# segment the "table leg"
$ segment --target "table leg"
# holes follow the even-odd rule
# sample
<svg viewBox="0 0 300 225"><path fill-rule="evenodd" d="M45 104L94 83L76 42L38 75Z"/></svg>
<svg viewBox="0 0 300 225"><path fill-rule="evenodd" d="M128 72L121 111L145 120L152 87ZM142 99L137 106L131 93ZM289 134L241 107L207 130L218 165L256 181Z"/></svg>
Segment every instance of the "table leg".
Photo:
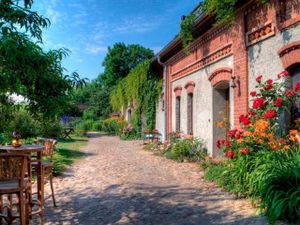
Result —
<svg viewBox="0 0 300 225"><path fill-rule="evenodd" d="M37 152L37 159L38 163L37 170L37 182L38 198L41 209L40 216L42 219L44 215L44 175L42 165L42 152Z"/></svg>

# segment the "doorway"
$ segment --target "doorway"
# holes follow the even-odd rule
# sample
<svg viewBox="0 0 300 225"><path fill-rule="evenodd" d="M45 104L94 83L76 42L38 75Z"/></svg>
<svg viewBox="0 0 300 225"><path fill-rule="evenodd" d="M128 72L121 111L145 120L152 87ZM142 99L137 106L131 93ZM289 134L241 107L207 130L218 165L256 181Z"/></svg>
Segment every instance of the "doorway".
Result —
<svg viewBox="0 0 300 225"><path fill-rule="evenodd" d="M218 149L216 144L217 140L223 139L227 139L228 134L230 127L230 111L231 113L230 106L231 104L229 83L228 82L224 82L213 88L213 157L216 157L220 155L221 151Z"/></svg>

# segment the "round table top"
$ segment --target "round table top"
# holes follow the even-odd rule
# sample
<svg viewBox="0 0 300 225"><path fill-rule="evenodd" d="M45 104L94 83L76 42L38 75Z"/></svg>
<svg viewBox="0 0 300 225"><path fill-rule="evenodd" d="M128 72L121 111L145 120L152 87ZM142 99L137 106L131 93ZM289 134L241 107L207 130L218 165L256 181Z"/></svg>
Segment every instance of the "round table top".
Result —
<svg viewBox="0 0 300 225"><path fill-rule="evenodd" d="M44 150L44 146L42 145L23 145L19 147L13 147L12 145L9 145L5 146L0 146L0 152L1 150L4 151L19 151L32 152L36 152L43 151Z"/></svg>

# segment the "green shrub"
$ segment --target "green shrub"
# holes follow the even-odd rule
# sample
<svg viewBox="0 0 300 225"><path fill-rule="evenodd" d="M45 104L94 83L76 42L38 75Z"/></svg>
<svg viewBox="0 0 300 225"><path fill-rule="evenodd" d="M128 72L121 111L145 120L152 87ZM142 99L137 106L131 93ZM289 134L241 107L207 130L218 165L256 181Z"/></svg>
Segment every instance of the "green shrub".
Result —
<svg viewBox="0 0 300 225"><path fill-rule="evenodd" d="M103 121L103 131L109 134L116 135L121 135L123 130L126 125L126 121L125 121L118 117L114 117L116 118L110 118Z"/></svg>
<svg viewBox="0 0 300 225"><path fill-rule="evenodd" d="M103 121L95 121L94 123L93 121L92 130L97 131L102 131L103 129Z"/></svg>
<svg viewBox="0 0 300 225"><path fill-rule="evenodd" d="M7 130L6 135L9 137L11 137L12 133L15 129L17 131L21 134L21 138L24 139L33 137L37 137L39 134L39 123L35 120L33 118L28 112L24 110L21 110L14 113L13 118L10 122Z"/></svg>
<svg viewBox="0 0 300 225"><path fill-rule="evenodd" d="M83 135L87 135L85 134L89 131L92 131L93 127L93 125L94 121L92 120L82 120L81 122L76 125L75 129L75 133L82 136Z"/></svg>
<svg viewBox="0 0 300 225"><path fill-rule="evenodd" d="M43 120L45 121L41 122L40 129L40 136L48 138L57 138L61 137L62 133L62 125L56 120Z"/></svg>
<svg viewBox="0 0 300 225"><path fill-rule="evenodd" d="M281 151L261 151L255 156L239 157L235 160L226 161L225 163L216 165L212 164L206 167L204 178L210 181L214 181L219 186L224 188L228 191L234 193L238 196L243 197L249 197L253 200L259 200L261 203L261 208L266 214L271 224L275 223L278 219L285 220L299 224L300 214L300 150L291 150L287 152Z"/></svg>
<svg viewBox="0 0 300 225"><path fill-rule="evenodd" d="M84 120L93 120L93 121L97 119L97 116L95 110L91 109L88 109L84 110L82 118Z"/></svg>
<svg viewBox="0 0 300 225"><path fill-rule="evenodd" d="M168 158L178 161L185 161L183 160L198 162L202 161L206 155L203 142L202 140L195 138L197 139L181 139L174 142L165 153Z"/></svg>

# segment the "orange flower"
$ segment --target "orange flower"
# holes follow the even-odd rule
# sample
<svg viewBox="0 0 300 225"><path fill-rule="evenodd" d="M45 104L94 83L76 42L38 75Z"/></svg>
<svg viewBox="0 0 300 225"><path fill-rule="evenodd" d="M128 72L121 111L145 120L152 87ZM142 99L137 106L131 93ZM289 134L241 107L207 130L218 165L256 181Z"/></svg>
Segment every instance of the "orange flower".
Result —
<svg viewBox="0 0 300 225"><path fill-rule="evenodd" d="M237 143L240 144L243 142L243 139L241 138L237 140Z"/></svg>
<svg viewBox="0 0 300 225"><path fill-rule="evenodd" d="M290 150L289 149L289 147L290 146L286 145L282 148L286 151Z"/></svg>
<svg viewBox="0 0 300 225"><path fill-rule="evenodd" d="M296 142L297 140L296 135L298 134L298 130L290 130L289 133L290 137L289 135L289 140L293 142Z"/></svg>
<svg viewBox="0 0 300 225"><path fill-rule="evenodd" d="M245 131L243 134L244 137L249 137L253 135L252 132L248 131Z"/></svg>

